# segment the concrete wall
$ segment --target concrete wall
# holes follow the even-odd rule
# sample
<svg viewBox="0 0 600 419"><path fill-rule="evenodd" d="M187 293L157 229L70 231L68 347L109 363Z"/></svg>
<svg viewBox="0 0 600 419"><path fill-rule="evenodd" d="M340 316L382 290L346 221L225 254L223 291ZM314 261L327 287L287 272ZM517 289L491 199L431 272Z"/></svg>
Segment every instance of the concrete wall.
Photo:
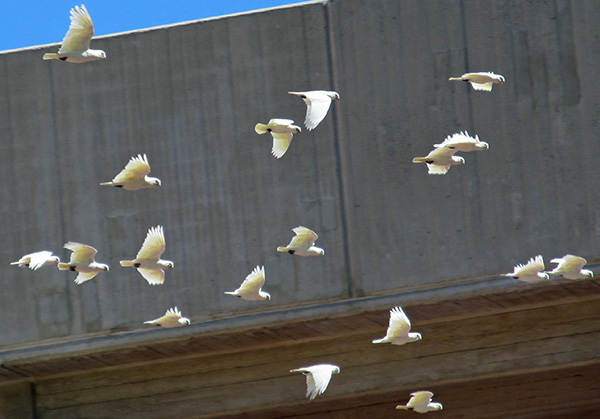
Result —
<svg viewBox="0 0 600 419"><path fill-rule="evenodd" d="M600 6L596 1L397 1L337 0L323 6L321 2L94 39L92 47L106 50L107 61L78 65L40 60L55 45L0 54L0 128L1 222L0 281L1 344L8 344L108 330L134 329L175 305L196 322L216 316L254 313L303 304L433 286L444 281L497 276L540 252L548 259L572 252L588 258L597 256L600 213L595 156L600 154L597 132L600 88L595 81L600 55L596 32ZM279 116L303 122L305 107L299 98L287 95L287 90L336 89L341 96L317 130L296 135L286 155L278 161L270 155L271 140L254 134L253 125ZM72 239L98 248L97 261L111 264L111 270L80 286L73 284L74 274L46 267L35 273L8 265L25 253L46 249L68 258L62 244ZM463 129L490 143L489 151L466 154L467 165L453 168L446 176L427 176L425 167L411 164L412 157L426 154L433 144ZM163 256L176 262L163 285L151 287L133 270L118 267L118 260L135 256L150 226L164 225L168 249ZM97 185L112 178L133 154L148 153L153 175L163 180L161 189L132 192ZM322 258L301 258L275 252L276 246L287 244L297 224L315 229L327 254ZM252 304L221 294L236 287L257 264L265 265L271 302ZM508 80L491 93L473 92L467 84L446 81L466 71L497 71Z"/></svg>

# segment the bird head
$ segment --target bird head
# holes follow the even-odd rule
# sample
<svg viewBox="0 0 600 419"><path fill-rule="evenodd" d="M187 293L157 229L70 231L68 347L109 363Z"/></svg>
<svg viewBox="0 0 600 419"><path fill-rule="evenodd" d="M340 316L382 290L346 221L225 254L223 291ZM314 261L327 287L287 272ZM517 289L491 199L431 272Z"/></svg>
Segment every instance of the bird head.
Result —
<svg viewBox="0 0 600 419"><path fill-rule="evenodd" d="M174 262L170 261L166 261L165 266L165 268L169 269L173 269L174 267Z"/></svg>
<svg viewBox="0 0 600 419"><path fill-rule="evenodd" d="M57 256L53 256L49 258L48 261L52 263L56 263L56 264L60 263L60 258Z"/></svg>
<svg viewBox="0 0 600 419"><path fill-rule="evenodd" d="M503 84L505 82L505 78L503 76L499 75L498 77L500 84Z"/></svg>
<svg viewBox="0 0 600 419"><path fill-rule="evenodd" d="M581 273L587 277L592 278L594 277L594 275L593 271L585 269L584 269L580 271L582 272Z"/></svg>
<svg viewBox="0 0 600 419"><path fill-rule="evenodd" d="M301 133L302 131L300 127L298 126L292 126L295 128L295 132L297 133Z"/></svg>
<svg viewBox="0 0 600 419"><path fill-rule="evenodd" d="M178 322L183 325L188 325L190 324L190 320L188 318L182 317L179 320L178 318Z"/></svg>
<svg viewBox="0 0 600 419"><path fill-rule="evenodd" d="M153 186L161 186L161 180L157 178L153 177L150 177L146 176L145 179L146 183Z"/></svg>
<svg viewBox="0 0 600 419"><path fill-rule="evenodd" d="M272 296L268 293L261 290L259 293L260 296L268 301L270 301L271 297Z"/></svg>
<svg viewBox="0 0 600 419"><path fill-rule="evenodd" d="M324 255L325 251L324 253L324 249L319 249L318 255L319 254L320 255Z"/></svg>
<svg viewBox="0 0 600 419"><path fill-rule="evenodd" d="M91 49L87 51L87 55L91 57L93 57L97 59L106 59L107 57L105 51L101 50L93 50Z"/></svg>
<svg viewBox="0 0 600 419"><path fill-rule="evenodd" d="M428 405L434 410L443 410L443 407L441 403L435 402L433 402Z"/></svg>
<svg viewBox="0 0 600 419"><path fill-rule="evenodd" d="M105 264L100 264L100 268L105 271L108 272L109 270L109 266Z"/></svg>
<svg viewBox="0 0 600 419"><path fill-rule="evenodd" d="M422 336L421 333L412 332L408 334L409 339L414 340L412 341L422 340Z"/></svg>
<svg viewBox="0 0 600 419"><path fill-rule="evenodd" d="M463 157L459 156L452 156L452 163L458 165L463 165L465 164L465 160Z"/></svg>
<svg viewBox="0 0 600 419"><path fill-rule="evenodd" d="M339 100L340 98L339 94L337 92L331 91L326 94L333 100Z"/></svg>
<svg viewBox="0 0 600 419"><path fill-rule="evenodd" d="M483 149L481 150L485 149L485 150L489 149L489 144L487 142L483 142L481 140L478 144L478 148Z"/></svg>
<svg viewBox="0 0 600 419"><path fill-rule="evenodd" d="M340 373L340 368L336 366L335 366L332 371L332 374L336 374Z"/></svg>

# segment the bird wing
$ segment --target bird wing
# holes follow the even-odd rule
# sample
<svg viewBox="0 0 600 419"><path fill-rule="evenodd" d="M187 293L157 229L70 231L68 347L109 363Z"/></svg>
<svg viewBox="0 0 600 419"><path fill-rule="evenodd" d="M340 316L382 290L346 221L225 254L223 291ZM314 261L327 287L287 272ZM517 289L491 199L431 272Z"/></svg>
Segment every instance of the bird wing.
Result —
<svg viewBox="0 0 600 419"><path fill-rule="evenodd" d="M293 124L295 122L292 120L288 119L274 118L269 121L268 126L273 127L278 126L282 126L286 127Z"/></svg>
<svg viewBox="0 0 600 419"><path fill-rule="evenodd" d="M165 274L163 270L155 269L149 269L137 268L138 271L147 281L150 285L159 285L164 283Z"/></svg>
<svg viewBox="0 0 600 419"><path fill-rule="evenodd" d="M428 174L434 174L439 175L446 174L449 170L451 165L427 164L428 170Z"/></svg>
<svg viewBox="0 0 600 419"><path fill-rule="evenodd" d="M71 9L70 14L71 14L70 19L71 21L70 26L63 40L59 53L65 53L77 51L85 51L89 49L90 42L94 34L94 27L90 15L83 4L81 7L77 6Z"/></svg>
<svg viewBox="0 0 600 419"><path fill-rule="evenodd" d="M137 259L150 260L158 260L165 251L166 245L164 235L163 227L159 225L155 227L150 228L144 241L143 244L136 257Z"/></svg>
<svg viewBox="0 0 600 419"><path fill-rule="evenodd" d="M322 394L326 389L331 379L332 373L332 369L328 366L318 366L310 368L310 369L307 375L307 398L310 394L310 400L314 399L317 395Z"/></svg>
<svg viewBox="0 0 600 419"><path fill-rule="evenodd" d="M474 90L483 91L492 91L493 83L491 82L483 83L479 83L471 81L470 83Z"/></svg>
<svg viewBox="0 0 600 419"><path fill-rule="evenodd" d="M94 258L97 251L96 249L90 246L83 244L75 242L67 242L63 247L72 251L70 258L70 263L74 263L89 264L94 262Z"/></svg>
<svg viewBox="0 0 600 419"><path fill-rule="evenodd" d="M177 322L178 319L181 318L181 313L176 306L175 308L168 309L165 314L165 315L161 317L146 323L159 324L171 322Z"/></svg>
<svg viewBox="0 0 600 419"><path fill-rule="evenodd" d="M386 334L387 337L392 338L403 337L407 337L411 327L410 321L404 312L401 307L394 307L390 312L390 316L389 325Z"/></svg>
<svg viewBox="0 0 600 419"><path fill-rule="evenodd" d="M293 137L293 133L279 133L271 132L273 138L273 142L272 153L276 158L281 158L285 153L289 147L291 143Z"/></svg>
<svg viewBox="0 0 600 419"><path fill-rule="evenodd" d="M123 183L142 180L150 171L150 166L146 154L142 155L140 154L136 157L131 157L131 158L123 170L117 174L117 175L113 180L113 182L118 183Z"/></svg>
<svg viewBox="0 0 600 419"><path fill-rule="evenodd" d="M531 258L526 265L517 265L514 270L520 275L534 275L538 272L544 271L545 268L542 255L539 255L534 258Z"/></svg>
<svg viewBox="0 0 600 419"><path fill-rule="evenodd" d="M24 257L29 257L29 268L33 270L36 270L42 267L47 260L52 256L52 252L48 251L42 251L34 253L33 253Z"/></svg>
<svg viewBox="0 0 600 419"><path fill-rule="evenodd" d="M561 271L570 271L579 272L587 263L586 259L578 256L567 254L561 258L553 259L552 258L551 263L556 263L560 264L554 270Z"/></svg>
<svg viewBox="0 0 600 419"><path fill-rule="evenodd" d="M426 157L425 158L429 160L429 159L436 160L449 160L457 151L456 149L452 149L445 147L440 147L438 148L434 148L434 150L430 151Z"/></svg>
<svg viewBox="0 0 600 419"><path fill-rule="evenodd" d="M318 236L315 232L303 226L299 226L291 230L296 234L290 242L287 247L289 248L296 249L308 250L314 243L317 240Z"/></svg>
<svg viewBox="0 0 600 419"><path fill-rule="evenodd" d="M331 104L332 100L325 92L307 92L304 100L307 106L307 110L304 124L308 130L314 129L326 116Z"/></svg>
<svg viewBox="0 0 600 419"><path fill-rule="evenodd" d="M257 266L246 278L239 287L236 292L244 294L257 294L264 284L265 282L265 275L264 266L262 267Z"/></svg>
<svg viewBox="0 0 600 419"><path fill-rule="evenodd" d="M416 405L427 405L432 401L433 393L429 391L417 391L419 392L415 392L411 393L411 398L407 404L408 408Z"/></svg>
<svg viewBox="0 0 600 419"><path fill-rule="evenodd" d="M457 144L472 143L476 144L480 142L478 138L474 138L469 135L465 130L464 132L456 133L452 135L447 137L442 143L433 145L435 148L446 147L452 146Z"/></svg>
<svg viewBox="0 0 600 419"><path fill-rule="evenodd" d="M79 272L77 277L76 277L74 281L76 284L80 284L89 280L93 279L99 272L95 271L96 272Z"/></svg>

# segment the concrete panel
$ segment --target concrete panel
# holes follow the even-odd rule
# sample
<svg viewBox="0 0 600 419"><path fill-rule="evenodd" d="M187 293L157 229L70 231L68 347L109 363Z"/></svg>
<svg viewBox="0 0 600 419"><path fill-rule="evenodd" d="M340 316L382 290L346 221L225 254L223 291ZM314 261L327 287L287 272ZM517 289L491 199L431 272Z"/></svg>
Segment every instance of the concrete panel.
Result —
<svg viewBox="0 0 600 419"><path fill-rule="evenodd" d="M597 65L598 55L575 45L593 22L583 15L599 13L593 2L378 1L366 7L363 0L329 2L336 86L344 100L337 106L345 203L347 211L351 278L357 295L406 286L502 273L540 253L548 259L571 253L593 258L600 242L597 226L599 213L597 189L592 186L596 170L592 158L600 152L594 120L599 104L598 84L587 81ZM452 168L446 176L427 176L425 167L411 163L412 157L426 155L434 144L463 129L490 143L489 151L465 154L466 166ZM490 93L473 91L467 83L449 82L447 78L469 71L493 71L505 75L507 82ZM580 28L578 22L588 20L588 25Z"/></svg>

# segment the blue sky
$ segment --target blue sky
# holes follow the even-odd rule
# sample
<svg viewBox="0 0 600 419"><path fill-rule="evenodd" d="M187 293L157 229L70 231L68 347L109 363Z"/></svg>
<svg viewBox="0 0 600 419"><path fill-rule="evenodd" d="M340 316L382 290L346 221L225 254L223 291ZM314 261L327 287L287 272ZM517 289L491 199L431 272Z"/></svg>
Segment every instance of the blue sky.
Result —
<svg viewBox="0 0 600 419"><path fill-rule="evenodd" d="M75 5L85 4L93 20L96 35L102 35L216 16L300 2L300 0L34 0L29 2L21 0L0 0L0 51L58 42L62 40L70 24L69 11Z"/></svg>

